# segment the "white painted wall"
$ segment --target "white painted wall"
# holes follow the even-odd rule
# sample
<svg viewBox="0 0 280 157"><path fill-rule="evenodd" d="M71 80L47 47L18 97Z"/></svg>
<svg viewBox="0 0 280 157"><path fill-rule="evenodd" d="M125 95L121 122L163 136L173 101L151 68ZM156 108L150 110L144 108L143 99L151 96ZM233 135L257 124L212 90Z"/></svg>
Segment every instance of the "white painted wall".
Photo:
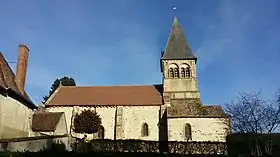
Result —
<svg viewBox="0 0 280 157"><path fill-rule="evenodd" d="M57 123L56 129L54 133L54 135L64 135L68 133L67 128L65 114L63 114L60 119L58 125Z"/></svg>
<svg viewBox="0 0 280 157"><path fill-rule="evenodd" d="M30 123L30 119L32 116L33 111L29 108L22 104L18 101L8 96L6 97L2 95L0 95L0 138L8 138L23 137L27 137L31 135L30 132L30 128L31 124Z"/></svg>
<svg viewBox="0 0 280 157"><path fill-rule="evenodd" d="M52 112L64 112L65 116L66 122L67 133L70 133L71 119L72 115L73 107L50 107L52 108L47 108L47 111Z"/></svg>
<svg viewBox="0 0 280 157"><path fill-rule="evenodd" d="M187 141L184 137L184 127L186 123L190 124L192 128L192 141L214 141L225 142L226 140L227 128L229 127L219 118L171 118L173 119L168 119L168 139L171 141Z"/></svg>

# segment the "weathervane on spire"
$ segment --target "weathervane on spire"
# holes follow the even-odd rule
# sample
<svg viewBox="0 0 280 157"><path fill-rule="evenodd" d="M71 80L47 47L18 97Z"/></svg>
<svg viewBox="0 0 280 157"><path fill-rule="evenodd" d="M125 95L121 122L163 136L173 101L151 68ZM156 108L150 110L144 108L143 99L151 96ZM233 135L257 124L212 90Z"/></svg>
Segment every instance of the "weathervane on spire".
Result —
<svg viewBox="0 0 280 157"><path fill-rule="evenodd" d="M177 9L176 5L174 6L173 6L172 10L173 8L173 13L175 17L177 15L175 14Z"/></svg>

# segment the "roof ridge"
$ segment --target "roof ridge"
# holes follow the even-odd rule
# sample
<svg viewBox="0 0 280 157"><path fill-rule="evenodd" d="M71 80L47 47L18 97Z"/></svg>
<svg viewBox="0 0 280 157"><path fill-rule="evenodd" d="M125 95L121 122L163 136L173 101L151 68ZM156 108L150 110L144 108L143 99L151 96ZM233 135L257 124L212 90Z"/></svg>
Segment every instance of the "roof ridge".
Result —
<svg viewBox="0 0 280 157"><path fill-rule="evenodd" d="M46 101L45 104L45 105L49 103L60 89L64 87L63 85L59 85L55 90L49 97Z"/></svg>
<svg viewBox="0 0 280 157"><path fill-rule="evenodd" d="M85 88L100 87L105 87L103 88L110 87L146 87L158 85L163 85L161 84L154 84L150 85L111 85L105 86L101 85L93 86L62 86L59 88Z"/></svg>

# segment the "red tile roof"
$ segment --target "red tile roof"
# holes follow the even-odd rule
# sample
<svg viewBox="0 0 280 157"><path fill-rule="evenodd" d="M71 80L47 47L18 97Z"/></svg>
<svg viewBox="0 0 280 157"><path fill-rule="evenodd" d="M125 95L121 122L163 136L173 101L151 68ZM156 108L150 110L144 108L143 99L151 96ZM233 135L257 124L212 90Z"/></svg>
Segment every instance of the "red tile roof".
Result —
<svg viewBox="0 0 280 157"><path fill-rule="evenodd" d="M94 86L90 87L68 86L63 86L59 87L54 95L50 97L46 104L46 107L57 106L67 106L76 105L80 106L97 105L110 105L114 106L121 105L134 105L139 106L162 105L162 97L161 93L162 85L148 85L146 86Z"/></svg>

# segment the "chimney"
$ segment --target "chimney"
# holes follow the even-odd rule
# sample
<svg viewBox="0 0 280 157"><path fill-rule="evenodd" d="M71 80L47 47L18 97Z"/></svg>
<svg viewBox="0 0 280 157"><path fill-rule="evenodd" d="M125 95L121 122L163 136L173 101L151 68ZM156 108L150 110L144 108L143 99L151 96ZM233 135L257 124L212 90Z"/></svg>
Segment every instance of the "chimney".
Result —
<svg viewBox="0 0 280 157"><path fill-rule="evenodd" d="M23 94L25 93L25 85L27 69L28 59L29 48L26 46L28 45L20 44L18 50L18 59L16 72L15 81L22 95Z"/></svg>

